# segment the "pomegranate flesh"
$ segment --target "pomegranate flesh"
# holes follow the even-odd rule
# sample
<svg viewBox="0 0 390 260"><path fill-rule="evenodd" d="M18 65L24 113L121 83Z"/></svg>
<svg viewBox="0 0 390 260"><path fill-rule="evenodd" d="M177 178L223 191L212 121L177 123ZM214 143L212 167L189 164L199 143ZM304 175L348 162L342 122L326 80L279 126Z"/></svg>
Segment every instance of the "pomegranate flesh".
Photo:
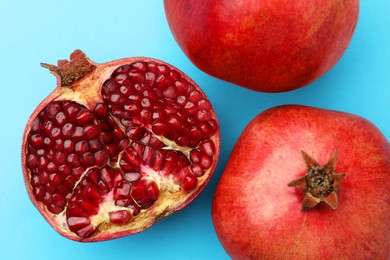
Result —
<svg viewBox="0 0 390 260"><path fill-rule="evenodd" d="M219 155L219 126L216 115L206 95L191 79L178 69L164 62L149 58L127 58L101 64L93 63L82 51L76 50L68 60L59 60L58 66L41 64L57 76L58 86L33 112L27 124L23 138L22 155L23 174L29 197L38 210L54 229L67 238L79 241L98 241L116 238L137 233L149 227L159 220L188 205L204 188L216 167Z"/></svg>
<svg viewBox="0 0 390 260"><path fill-rule="evenodd" d="M227 253L234 259L390 259L390 144L383 134L370 122L358 116L342 112L297 105L287 105L272 108L261 113L251 121L245 129L234 147L216 190L212 206L212 218L217 235Z"/></svg>
<svg viewBox="0 0 390 260"><path fill-rule="evenodd" d="M247 0L234 1L230 0L164 0L165 11L168 24L177 43L190 60L201 70L213 76L253 90L265 92L281 92L293 90L304 86L319 78L336 64L347 48L352 38L359 17L359 0L337 0L333 1L323 0L314 1L310 0L263 0L259 1Z"/></svg>

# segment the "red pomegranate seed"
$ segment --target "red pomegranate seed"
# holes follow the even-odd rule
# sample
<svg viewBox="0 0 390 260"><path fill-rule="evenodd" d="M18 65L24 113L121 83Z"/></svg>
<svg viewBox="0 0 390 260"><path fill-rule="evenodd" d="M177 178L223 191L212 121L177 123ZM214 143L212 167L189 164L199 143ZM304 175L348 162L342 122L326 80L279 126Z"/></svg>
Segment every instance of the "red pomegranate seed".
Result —
<svg viewBox="0 0 390 260"><path fill-rule="evenodd" d="M109 218L111 223L118 225L123 225L129 222L132 217L132 215L126 210L118 210L120 211L110 212L109 214Z"/></svg>

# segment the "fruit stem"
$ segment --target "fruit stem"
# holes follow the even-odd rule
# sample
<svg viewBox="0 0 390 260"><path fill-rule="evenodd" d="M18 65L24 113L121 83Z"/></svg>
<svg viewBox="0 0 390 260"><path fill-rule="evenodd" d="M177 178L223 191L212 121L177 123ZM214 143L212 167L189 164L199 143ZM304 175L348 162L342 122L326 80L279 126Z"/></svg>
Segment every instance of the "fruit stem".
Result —
<svg viewBox="0 0 390 260"><path fill-rule="evenodd" d="M81 50L75 50L70 56L70 60L58 60L58 66L53 65L44 63L41 63L41 66L50 70L54 74L59 77L60 83L62 87L69 87L73 85L77 81L94 71L96 69L96 65L93 64Z"/></svg>

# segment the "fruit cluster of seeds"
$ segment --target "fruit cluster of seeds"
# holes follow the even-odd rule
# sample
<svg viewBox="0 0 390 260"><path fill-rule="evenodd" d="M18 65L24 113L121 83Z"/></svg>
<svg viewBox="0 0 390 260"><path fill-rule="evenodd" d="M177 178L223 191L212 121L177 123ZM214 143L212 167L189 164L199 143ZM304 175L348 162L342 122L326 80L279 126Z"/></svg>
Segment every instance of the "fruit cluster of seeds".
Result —
<svg viewBox="0 0 390 260"><path fill-rule="evenodd" d="M101 203L111 200L112 209L109 213L111 224L122 225L128 223L132 218L151 206L159 197L161 185L148 176L151 170L159 175L159 180L174 181L182 192L191 192L198 185L198 181L212 165L216 149L214 142L209 138L217 132L217 122L211 112L212 108L206 97L176 71L163 64L142 62L136 62L116 69L102 87L102 101L90 109L76 102L64 100L50 102L33 120L27 141L26 165L30 173L30 181L33 194L38 201L43 203L52 214L59 214L65 210L69 229L81 237L91 236L95 231L97 225L92 222L93 217L99 213Z"/></svg>

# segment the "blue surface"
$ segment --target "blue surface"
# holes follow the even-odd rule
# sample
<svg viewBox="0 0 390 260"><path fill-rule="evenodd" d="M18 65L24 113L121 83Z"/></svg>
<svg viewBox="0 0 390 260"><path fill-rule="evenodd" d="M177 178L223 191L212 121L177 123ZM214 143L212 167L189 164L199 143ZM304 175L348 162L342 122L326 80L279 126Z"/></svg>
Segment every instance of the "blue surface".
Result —
<svg viewBox="0 0 390 260"><path fill-rule="evenodd" d="M292 92L280 94L267 94L254 92L216 79L198 70L185 56L176 44L166 23L162 1L27 1L0 1L0 92L0 160L1 170L0 193L0 224L1 228L0 259L112 259L228 259L217 238L212 225L210 209L213 193L234 143L246 125L255 115L268 108L280 104L295 103L345 111L363 116L372 122L390 139L390 38L389 30L390 18L390 2L386 0L362 1L360 19L352 43L341 60L331 71L309 86ZM180 68L197 82L209 97L218 115L221 127L222 144L219 165L209 185L193 203L183 210L160 222L143 233L111 241L85 244L71 241L60 236L47 224L29 200L23 182L20 158L22 133L29 116L40 101L54 89L56 83L54 77L39 66L40 62L56 63L57 59L65 59L75 48L80 48L95 62L104 62L129 56L148 56L164 60Z"/></svg>

